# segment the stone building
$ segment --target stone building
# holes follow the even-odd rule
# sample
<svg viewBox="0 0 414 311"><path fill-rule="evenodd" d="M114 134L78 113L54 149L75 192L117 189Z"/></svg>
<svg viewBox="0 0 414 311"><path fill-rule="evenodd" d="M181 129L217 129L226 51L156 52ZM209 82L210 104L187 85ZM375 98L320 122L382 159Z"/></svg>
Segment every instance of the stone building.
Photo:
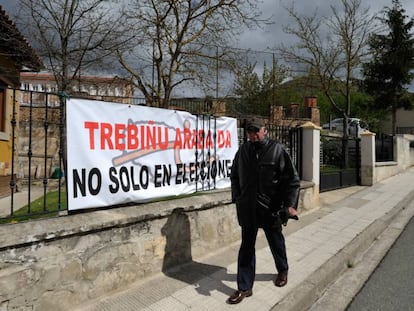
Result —
<svg viewBox="0 0 414 311"><path fill-rule="evenodd" d="M18 136L17 132L19 116L19 103L17 99L19 98L17 89L20 85L20 71L38 71L42 68L42 63L38 56L17 28L15 24L9 17L5 10L0 5L0 197L8 195L11 190L12 184L11 180L15 180L11 176L16 175L12 164L14 155L13 150L13 146L18 142Z"/></svg>
<svg viewBox="0 0 414 311"><path fill-rule="evenodd" d="M402 108L398 108L396 112L396 134L414 134L414 110L410 110ZM387 118L381 120L380 124L382 132L388 134L392 134L392 117L390 114Z"/></svg>
<svg viewBox="0 0 414 311"><path fill-rule="evenodd" d="M85 75L73 80L70 88L68 92L70 96L88 98L116 102L131 103L133 95L133 85L130 80L114 76L103 76ZM44 103L44 93L57 93L58 90L56 81L53 73L47 72L22 72L20 76L21 82L21 89L24 90L22 100L24 104L28 104L31 98L33 104L40 104ZM49 106L59 106L59 99L57 95L56 97L50 99Z"/></svg>
<svg viewBox="0 0 414 311"><path fill-rule="evenodd" d="M21 180L26 179L30 176L35 183L37 179L46 179L53 175L54 171L62 165L59 154L62 149L60 132L62 119L60 108L60 99L56 82L53 74L49 72L43 72L33 73L24 72L20 74L21 90L20 124L18 152L19 162L17 169L17 177ZM117 77L99 76L82 76L78 79L73 81L71 87L67 92L69 96L123 103L134 104L133 91L133 84L128 80ZM47 124L47 130L45 130L45 120ZM48 109L45 109L47 103Z"/></svg>

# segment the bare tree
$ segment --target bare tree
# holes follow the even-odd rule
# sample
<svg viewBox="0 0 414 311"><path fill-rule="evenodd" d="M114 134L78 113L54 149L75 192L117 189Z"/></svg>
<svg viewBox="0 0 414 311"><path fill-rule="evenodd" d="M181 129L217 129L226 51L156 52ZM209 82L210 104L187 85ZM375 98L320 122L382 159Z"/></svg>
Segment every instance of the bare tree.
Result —
<svg viewBox="0 0 414 311"><path fill-rule="evenodd" d="M72 83L81 75L81 69L86 71L109 55L112 48L120 43L117 30L119 26L119 21L114 13L114 9L106 0L21 0L20 22L24 25L23 29L28 35L39 54L44 60L47 68L54 74L59 92L68 92Z"/></svg>
<svg viewBox="0 0 414 311"><path fill-rule="evenodd" d="M89 70L95 65L103 61L119 43L122 38L117 31L120 21L114 13L114 9L108 1L102 0L20 0L21 10L19 16L19 22L23 24L22 29L30 40L49 70L53 72L57 85L57 92L70 94L72 90L72 83L80 79L81 72ZM63 166L66 172L66 153L65 135L61 131L60 144ZM60 104L61 124L64 124L65 115L64 110L65 97L60 96Z"/></svg>
<svg viewBox="0 0 414 311"><path fill-rule="evenodd" d="M283 45L277 49L287 61L291 63L305 65L308 69L318 80L323 91L336 111L342 114L344 118L344 138L348 137L348 119L351 113L351 99L352 81L356 76L356 70L360 68L363 59L367 54L367 41L370 33L375 29L375 17L369 13L369 8L362 8L362 0L341 0L341 10L331 5L332 17L328 19L315 15L309 16L300 16L293 7L286 8L293 21L284 31L294 36L299 40L296 45L287 47ZM333 94L338 92L343 95L345 104L343 106L335 100Z"/></svg>
<svg viewBox="0 0 414 311"><path fill-rule="evenodd" d="M149 104L163 107L167 106L173 90L178 86L190 81L193 83L202 82L214 77L217 83L217 75L208 74L212 66L222 66L226 61L230 62L232 54L222 47L226 45L227 40L235 37L240 30L246 26L258 25L265 20L259 20L259 14L256 0L132 0L125 13L128 21L125 25L124 33L135 39L127 49L118 49L119 60L125 70L132 75L135 85L143 94Z"/></svg>

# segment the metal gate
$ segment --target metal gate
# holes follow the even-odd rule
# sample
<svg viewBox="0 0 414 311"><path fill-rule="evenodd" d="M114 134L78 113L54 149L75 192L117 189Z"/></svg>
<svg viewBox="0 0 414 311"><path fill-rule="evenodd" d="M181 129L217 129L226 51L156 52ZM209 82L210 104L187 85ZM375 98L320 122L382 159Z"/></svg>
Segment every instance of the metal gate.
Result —
<svg viewBox="0 0 414 311"><path fill-rule="evenodd" d="M361 181L360 174L360 139L352 137L345 141L342 137L321 135L320 156L320 192L332 190L356 185L360 185Z"/></svg>

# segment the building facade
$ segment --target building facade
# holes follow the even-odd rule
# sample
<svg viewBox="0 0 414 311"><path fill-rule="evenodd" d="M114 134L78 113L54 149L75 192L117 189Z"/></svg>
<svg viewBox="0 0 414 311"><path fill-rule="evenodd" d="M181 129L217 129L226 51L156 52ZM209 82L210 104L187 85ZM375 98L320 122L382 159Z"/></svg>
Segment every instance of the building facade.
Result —
<svg viewBox="0 0 414 311"><path fill-rule="evenodd" d="M396 113L396 134L414 134L414 110L407 110L403 108L399 108ZM390 116L389 115L388 119L383 120L381 123L381 129L383 133L391 134L392 132L392 117Z"/></svg>
<svg viewBox="0 0 414 311"><path fill-rule="evenodd" d="M69 96L86 98L125 103L130 103L131 99L133 96L133 85L131 81L126 79L115 76L82 76L74 80L69 90L67 91ZM28 104L32 99L32 104L44 104L44 93L57 93L58 89L56 81L53 73L47 72L22 72L20 76L21 84L21 88L23 91L23 104ZM59 99L57 95L54 99L52 96L49 103L49 106L59 106Z"/></svg>
<svg viewBox="0 0 414 311"><path fill-rule="evenodd" d="M13 145L16 145L18 138L17 131L19 116L19 95L17 90L20 85L20 71L39 71L42 66L42 62L17 28L15 24L9 17L5 10L0 6L0 196L5 196L10 193L12 185L10 176L15 174L13 170Z"/></svg>

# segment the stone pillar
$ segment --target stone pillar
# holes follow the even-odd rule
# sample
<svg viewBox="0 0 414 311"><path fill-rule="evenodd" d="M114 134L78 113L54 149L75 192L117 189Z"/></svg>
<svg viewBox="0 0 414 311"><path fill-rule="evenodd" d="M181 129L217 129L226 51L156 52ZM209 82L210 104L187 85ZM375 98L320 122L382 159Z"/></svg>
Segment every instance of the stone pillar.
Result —
<svg viewBox="0 0 414 311"><path fill-rule="evenodd" d="M313 117L313 110L319 109L317 107L317 97L313 96L306 96L304 100L306 114L306 118L308 118L312 120L310 121L318 125L318 123L314 122ZM319 122L319 120L317 121Z"/></svg>
<svg viewBox="0 0 414 311"><path fill-rule="evenodd" d="M305 107L312 108L316 108L317 106L317 97L315 96L309 96L305 97Z"/></svg>
<svg viewBox="0 0 414 311"><path fill-rule="evenodd" d="M280 125L282 124L283 114L283 106L271 106L270 117L269 123L276 125Z"/></svg>
<svg viewBox="0 0 414 311"><path fill-rule="evenodd" d="M305 122L301 127L303 131L303 135L302 137L303 141L302 148L302 179L306 181L310 181L319 185L320 150L320 128L314 124L310 122Z"/></svg>
<svg viewBox="0 0 414 311"><path fill-rule="evenodd" d="M299 104L295 103L291 103L290 106L289 117L292 118L298 118L299 116Z"/></svg>
<svg viewBox="0 0 414 311"><path fill-rule="evenodd" d="M320 173L320 127L311 122L306 122L301 127L303 132L302 133L302 180L311 182L314 184L313 189L313 202L311 202L311 206L317 206L319 203L319 195Z"/></svg>
<svg viewBox="0 0 414 311"><path fill-rule="evenodd" d="M370 132L366 131L361 134L361 185L370 186L374 184L375 176L375 133Z"/></svg>
<svg viewBox="0 0 414 311"><path fill-rule="evenodd" d="M310 108L311 110L311 117L310 115L311 120L310 121L315 124L315 125L320 126L320 112L319 108L315 107L317 108Z"/></svg>

